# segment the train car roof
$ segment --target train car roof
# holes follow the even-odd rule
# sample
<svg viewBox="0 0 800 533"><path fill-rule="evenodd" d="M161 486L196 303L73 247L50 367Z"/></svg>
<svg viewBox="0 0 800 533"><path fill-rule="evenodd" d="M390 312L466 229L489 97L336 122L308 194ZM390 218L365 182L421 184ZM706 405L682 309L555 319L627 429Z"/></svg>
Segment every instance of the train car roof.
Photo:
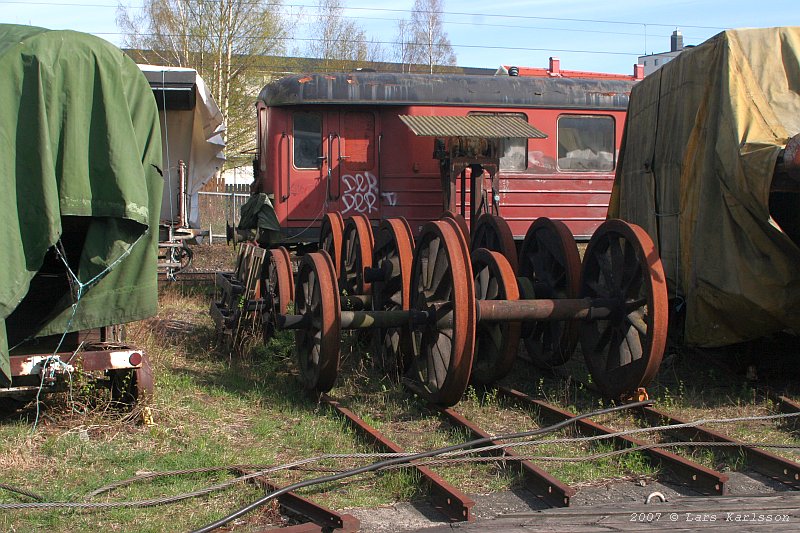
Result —
<svg viewBox="0 0 800 533"><path fill-rule="evenodd" d="M323 105L341 104L364 105L417 105L507 107L540 107L623 110L627 108L633 81L578 78L544 78L439 74L409 74L353 72L349 73L322 73L290 75L267 84L260 92L259 100L270 107L316 104Z"/></svg>

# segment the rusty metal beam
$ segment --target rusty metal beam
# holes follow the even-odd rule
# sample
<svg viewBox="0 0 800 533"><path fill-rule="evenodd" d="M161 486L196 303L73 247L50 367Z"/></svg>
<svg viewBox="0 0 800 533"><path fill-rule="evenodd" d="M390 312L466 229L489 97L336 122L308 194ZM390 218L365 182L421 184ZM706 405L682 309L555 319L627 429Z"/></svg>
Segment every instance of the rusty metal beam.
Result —
<svg viewBox="0 0 800 533"><path fill-rule="evenodd" d="M76 353L68 352L16 355L10 356L10 365L12 377L35 375L40 373L43 362L51 358L58 357L63 363L68 361L74 366L80 366L85 372L113 369L134 369L142 366L143 351L137 348L128 346L128 347L103 350L94 350Z"/></svg>
<svg viewBox="0 0 800 533"><path fill-rule="evenodd" d="M800 485L800 464L763 450L742 445L737 447L724 446L718 448L721 452L743 454L748 462L755 470L784 483L794 486ZM697 425L697 427L678 428L668 432L676 434L687 440L696 440L742 444L741 442L726 435ZM641 412L650 425L671 424L684 424L686 421L650 407L645 407Z"/></svg>
<svg viewBox="0 0 800 533"><path fill-rule="evenodd" d="M785 396L779 395L773 395L773 401L777 402L778 410L782 413L788 413L786 414L796 413L800 412L800 404L792 400Z"/></svg>
<svg viewBox="0 0 800 533"><path fill-rule="evenodd" d="M670 469L679 480L703 493L710 494L725 494L728 475L715 471L690 460L664 450L652 448L641 451L653 464L662 465ZM573 414L542 401L534 399L524 393L514 390L500 387L500 393L515 401L537 408L541 417L562 420L574 418ZM576 426L583 434L596 435L616 433L612 429L586 419L576 421ZM613 438L615 445L619 448L644 445L644 442L625 436L618 436Z"/></svg>
<svg viewBox="0 0 800 533"><path fill-rule="evenodd" d="M409 468L414 468L428 481L430 489L430 498L433 505L449 518L454 521L470 521L474 520L471 510L475 502L468 496L451 485L430 469L424 466L417 466L409 465ZM403 449L376 430L351 411L329 396L323 394L320 399L343 417L367 440L376 447L392 453L404 453Z"/></svg>
<svg viewBox="0 0 800 533"><path fill-rule="evenodd" d="M308 519L312 524L301 524L287 528L282 528L281 531L310 532L329 531L333 529L342 533L354 533L360 530L360 521L354 516L347 514L341 514L321 506L307 499L292 492L289 492L278 497L279 504L290 512ZM282 488L273 484L264 476L258 476L247 480L270 492L274 492ZM246 475L253 472L245 469L236 468L237 475Z"/></svg>
<svg viewBox="0 0 800 533"><path fill-rule="evenodd" d="M529 461L515 459L519 456L510 450L499 449L483 453L482 455L494 455L513 460L513 464L519 467L520 471L525 475L526 486L533 494L553 507L564 507L569 506L571 497L576 494L576 490L571 487ZM439 407L438 410L454 424L467 429L477 438L490 438L491 436L465 417L451 408L445 408ZM498 444L499 442L492 439L491 444Z"/></svg>

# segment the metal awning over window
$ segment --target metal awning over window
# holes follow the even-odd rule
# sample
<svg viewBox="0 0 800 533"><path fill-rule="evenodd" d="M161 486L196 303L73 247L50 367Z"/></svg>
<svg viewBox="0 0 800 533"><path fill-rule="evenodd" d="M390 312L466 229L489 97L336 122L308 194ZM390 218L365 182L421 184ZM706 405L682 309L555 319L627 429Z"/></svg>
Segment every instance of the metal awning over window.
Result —
<svg viewBox="0 0 800 533"><path fill-rule="evenodd" d="M548 136L532 126L520 117L495 115L445 116L421 116L399 115L400 120L405 124L418 136L445 137L512 138L533 138L540 139Z"/></svg>

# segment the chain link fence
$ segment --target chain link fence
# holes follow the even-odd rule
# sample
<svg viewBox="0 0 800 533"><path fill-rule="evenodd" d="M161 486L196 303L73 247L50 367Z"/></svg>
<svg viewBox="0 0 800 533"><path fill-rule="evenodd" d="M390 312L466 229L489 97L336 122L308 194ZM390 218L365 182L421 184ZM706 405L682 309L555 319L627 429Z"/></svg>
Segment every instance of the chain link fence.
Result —
<svg viewBox="0 0 800 533"><path fill-rule="evenodd" d="M198 193L198 207L200 228L210 231L213 239L219 238L224 240L226 233L226 224L236 225L240 217L240 207L246 202L250 195L250 184L225 184L221 181L211 187L211 190L203 190Z"/></svg>

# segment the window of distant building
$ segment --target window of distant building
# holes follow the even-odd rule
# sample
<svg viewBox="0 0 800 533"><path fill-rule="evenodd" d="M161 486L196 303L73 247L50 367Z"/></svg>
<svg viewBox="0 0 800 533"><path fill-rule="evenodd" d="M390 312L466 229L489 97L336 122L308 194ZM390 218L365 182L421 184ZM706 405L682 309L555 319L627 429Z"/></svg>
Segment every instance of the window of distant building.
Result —
<svg viewBox="0 0 800 533"><path fill-rule="evenodd" d="M659 65L659 59L655 59L654 61L654 65L657 66Z"/></svg>

